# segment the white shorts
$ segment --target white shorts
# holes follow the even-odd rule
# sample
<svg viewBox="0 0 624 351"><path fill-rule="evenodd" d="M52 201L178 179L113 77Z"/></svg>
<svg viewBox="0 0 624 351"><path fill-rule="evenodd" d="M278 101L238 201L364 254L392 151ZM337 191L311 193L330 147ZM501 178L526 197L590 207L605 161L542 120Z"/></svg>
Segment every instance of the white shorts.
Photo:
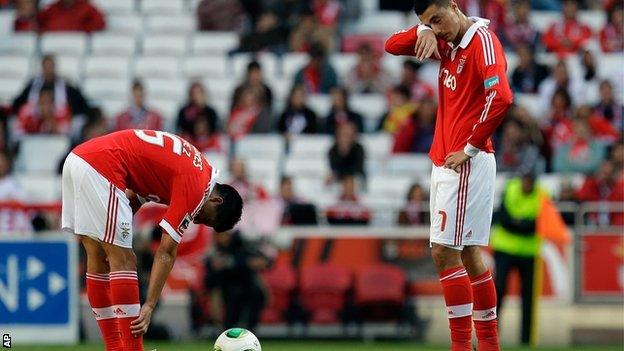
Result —
<svg viewBox="0 0 624 351"><path fill-rule="evenodd" d="M430 214L431 218L430 243L435 243L460 250L465 246L487 246L489 241L494 199L496 168L494 153L479 152L460 167L459 173L447 168L433 166L431 178L430 193Z"/></svg>
<svg viewBox="0 0 624 351"><path fill-rule="evenodd" d="M100 174L90 165L75 154L70 153L64 163L62 175L62 229L78 235L84 235L100 241L126 248L132 248L132 210L124 191L118 188Z"/></svg>

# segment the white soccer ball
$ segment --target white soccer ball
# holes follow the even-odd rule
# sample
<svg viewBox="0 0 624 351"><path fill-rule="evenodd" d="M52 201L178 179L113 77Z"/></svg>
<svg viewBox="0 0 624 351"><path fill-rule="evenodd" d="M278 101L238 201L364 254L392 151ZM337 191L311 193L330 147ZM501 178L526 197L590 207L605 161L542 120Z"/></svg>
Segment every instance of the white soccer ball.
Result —
<svg viewBox="0 0 624 351"><path fill-rule="evenodd" d="M258 339L251 331L241 328L233 328L225 331L217 338L214 347L214 351L261 351L262 349Z"/></svg>

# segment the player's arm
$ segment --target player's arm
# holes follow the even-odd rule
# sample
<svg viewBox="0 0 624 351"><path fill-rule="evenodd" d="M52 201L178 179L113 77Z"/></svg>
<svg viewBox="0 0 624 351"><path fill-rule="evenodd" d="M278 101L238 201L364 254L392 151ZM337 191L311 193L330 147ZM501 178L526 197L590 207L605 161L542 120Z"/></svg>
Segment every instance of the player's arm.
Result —
<svg viewBox="0 0 624 351"><path fill-rule="evenodd" d="M386 53L387 52L394 55L416 56L420 61L430 57L440 59L440 56L438 46L438 39L430 28L424 25L420 24L410 29L397 32L387 39L385 46Z"/></svg>
<svg viewBox="0 0 624 351"><path fill-rule="evenodd" d="M492 34L487 35L478 35L482 48L476 51L476 59L479 66L478 73L483 83L486 94L485 100L481 102L483 107L480 116L464 149L466 155L473 157L482 149L486 146L487 141L493 134L502 121L509 107L513 101L513 95L506 74L507 65L502 46Z"/></svg>

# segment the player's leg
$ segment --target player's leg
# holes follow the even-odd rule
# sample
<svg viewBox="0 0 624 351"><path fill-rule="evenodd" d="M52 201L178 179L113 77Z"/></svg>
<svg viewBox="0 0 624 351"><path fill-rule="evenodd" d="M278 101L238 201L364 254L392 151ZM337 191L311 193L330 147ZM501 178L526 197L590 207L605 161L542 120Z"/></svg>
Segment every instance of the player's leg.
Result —
<svg viewBox="0 0 624 351"><path fill-rule="evenodd" d="M458 210L458 194L462 188L460 184L466 181L459 181L464 178L454 171L434 166L432 172L430 198L431 224L430 237L432 257L438 271L444 295L449 323L451 338L451 351L465 351L472 350L472 292L469 278L461 260L461 251L462 247L457 245L456 224Z"/></svg>
<svg viewBox="0 0 624 351"><path fill-rule="evenodd" d="M113 304L111 300L111 293L109 275L109 266L106 259L106 255L98 241L86 236L81 236L81 242L86 252L87 260L86 287L89 302L103 337L106 351L111 350L119 351L123 350L123 346L116 317L113 311Z"/></svg>

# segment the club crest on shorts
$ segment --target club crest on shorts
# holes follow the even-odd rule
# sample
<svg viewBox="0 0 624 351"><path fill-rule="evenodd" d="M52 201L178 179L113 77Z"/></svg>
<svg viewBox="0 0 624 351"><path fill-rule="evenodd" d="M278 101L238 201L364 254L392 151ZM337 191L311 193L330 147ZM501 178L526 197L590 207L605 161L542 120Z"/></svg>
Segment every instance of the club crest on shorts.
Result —
<svg viewBox="0 0 624 351"><path fill-rule="evenodd" d="M467 58L467 55L462 55L462 56L459 61L459 64L457 68L457 74L461 73L462 71Z"/></svg>
<svg viewBox="0 0 624 351"><path fill-rule="evenodd" d="M126 240L130 234L130 223L128 222L121 222L120 227L123 240Z"/></svg>

